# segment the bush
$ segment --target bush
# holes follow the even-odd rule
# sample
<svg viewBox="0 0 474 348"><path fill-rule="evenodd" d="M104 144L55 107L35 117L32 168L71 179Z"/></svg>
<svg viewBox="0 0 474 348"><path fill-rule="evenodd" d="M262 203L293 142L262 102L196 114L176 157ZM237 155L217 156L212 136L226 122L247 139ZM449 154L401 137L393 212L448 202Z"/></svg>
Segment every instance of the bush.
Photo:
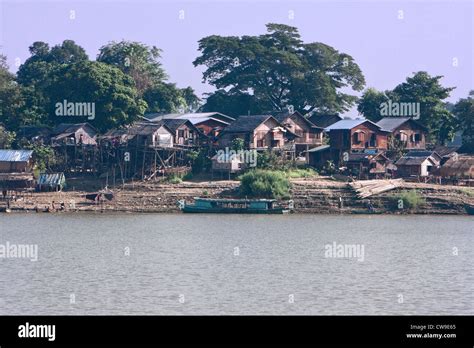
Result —
<svg viewBox="0 0 474 348"><path fill-rule="evenodd" d="M240 189L240 194L244 196L268 198L289 198L289 194L290 184L288 179L284 172L278 171L258 170L252 170L244 174L239 178L241 182Z"/></svg>
<svg viewBox="0 0 474 348"><path fill-rule="evenodd" d="M180 176L176 175L172 175L168 177L166 181L172 184L178 184L182 182L182 178Z"/></svg>
<svg viewBox="0 0 474 348"><path fill-rule="evenodd" d="M308 178L317 176L319 174L314 170L310 168L302 169L295 168L297 169L291 169L286 172L286 175L290 178Z"/></svg>
<svg viewBox="0 0 474 348"><path fill-rule="evenodd" d="M398 197L394 197L396 198L396 204L398 209L415 209L426 202L424 198L420 196L418 192L415 190L411 190L409 191L402 191ZM399 206L402 201L402 207Z"/></svg>

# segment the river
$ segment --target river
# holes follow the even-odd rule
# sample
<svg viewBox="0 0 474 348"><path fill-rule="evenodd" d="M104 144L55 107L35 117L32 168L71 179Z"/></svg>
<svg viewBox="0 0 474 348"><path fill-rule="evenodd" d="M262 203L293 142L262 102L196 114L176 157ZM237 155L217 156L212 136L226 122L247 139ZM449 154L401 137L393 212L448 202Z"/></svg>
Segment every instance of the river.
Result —
<svg viewBox="0 0 474 348"><path fill-rule="evenodd" d="M141 215L71 214L30 214L2 214L0 217L0 276L0 315L141 314L147 315L174 314L289 314L340 315L403 314L436 315L474 314L474 220L468 216L410 216L290 215L286 216L146 214ZM16 258L13 249L21 245L31 246L30 253ZM333 253L342 245L345 254ZM349 248L358 254L347 254ZM38 253L32 256L35 245Z"/></svg>

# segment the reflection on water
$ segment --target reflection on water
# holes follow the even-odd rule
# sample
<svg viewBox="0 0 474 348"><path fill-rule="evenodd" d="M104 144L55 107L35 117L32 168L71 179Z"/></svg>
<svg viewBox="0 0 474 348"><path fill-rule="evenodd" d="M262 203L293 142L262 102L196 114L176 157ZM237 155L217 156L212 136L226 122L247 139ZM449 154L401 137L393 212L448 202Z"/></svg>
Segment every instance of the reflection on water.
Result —
<svg viewBox="0 0 474 348"><path fill-rule="evenodd" d="M344 216L302 215L277 216L231 215L30 215L0 215L0 243L33 244L38 245L38 262L17 258L0 258L0 314L293 314L474 314L474 283L473 220L469 217L425 216ZM363 260L352 257L325 257L326 245L357 245L364 250Z"/></svg>

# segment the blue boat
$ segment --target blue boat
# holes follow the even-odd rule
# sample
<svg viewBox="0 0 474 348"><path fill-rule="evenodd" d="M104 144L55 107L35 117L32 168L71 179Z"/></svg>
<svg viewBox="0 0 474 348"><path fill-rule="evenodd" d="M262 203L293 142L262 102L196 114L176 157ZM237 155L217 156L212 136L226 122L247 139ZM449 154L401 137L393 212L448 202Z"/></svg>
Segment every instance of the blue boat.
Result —
<svg viewBox="0 0 474 348"><path fill-rule="evenodd" d="M283 214L291 212L293 208L293 202L289 201L288 207L279 206L275 199L223 199L205 198L195 197L195 204L189 204L182 200L178 202L180 209L185 213L221 213L250 214Z"/></svg>

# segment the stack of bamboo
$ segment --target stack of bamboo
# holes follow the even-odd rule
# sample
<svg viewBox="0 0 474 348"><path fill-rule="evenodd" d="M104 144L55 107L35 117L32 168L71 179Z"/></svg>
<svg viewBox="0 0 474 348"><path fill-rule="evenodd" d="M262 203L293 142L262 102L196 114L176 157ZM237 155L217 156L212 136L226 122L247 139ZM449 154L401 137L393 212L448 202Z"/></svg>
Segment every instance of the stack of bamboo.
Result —
<svg viewBox="0 0 474 348"><path fill-rule="evenodd" d="M402 186L404 182L403 179L394 179L390 180L373 180L357 181L348 184L352 189L356 191L358 198L365 198L391 190Z"/></svg>

